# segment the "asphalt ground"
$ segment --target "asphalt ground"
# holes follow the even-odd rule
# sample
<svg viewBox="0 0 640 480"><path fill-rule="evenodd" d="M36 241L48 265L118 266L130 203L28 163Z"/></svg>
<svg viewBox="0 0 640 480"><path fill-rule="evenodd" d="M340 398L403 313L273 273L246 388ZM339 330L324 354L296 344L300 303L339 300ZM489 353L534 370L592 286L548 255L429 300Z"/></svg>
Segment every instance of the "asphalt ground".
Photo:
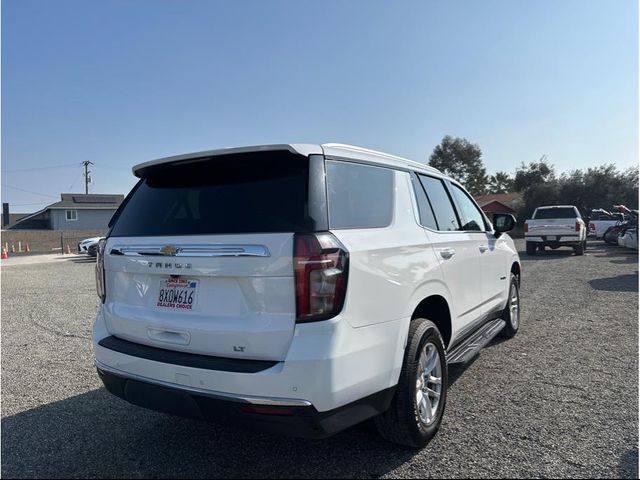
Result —
<svg viewBox="0 0 640 480"><path fill-rule="evenodd" d="M527 258L523 252L522 327L514 340L493 342L468 366L453 370L443 426L434 440L423 450L407 449L382 441L366 423L323 441L311 441L254 433L199 421L183 419L140 409L108 394L99 381L93 365L90 337L92 320L98 303L94 287L93 260L81 258L38 265L2 266L2 477L225 477L368 477L638 477L638 253L592 241L585 256L577 257L564 248Z"/></svg>

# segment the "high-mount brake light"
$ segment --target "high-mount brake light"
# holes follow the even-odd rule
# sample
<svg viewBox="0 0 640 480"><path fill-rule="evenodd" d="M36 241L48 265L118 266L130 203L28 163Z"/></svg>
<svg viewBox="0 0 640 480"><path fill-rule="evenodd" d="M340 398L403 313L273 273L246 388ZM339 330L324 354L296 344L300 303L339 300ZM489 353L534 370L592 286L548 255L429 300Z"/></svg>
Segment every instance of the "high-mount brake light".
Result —
<svg viewBox="0 0 640 480"><path fill-rule="evenodd" d="M330 232L311 234L296 234L294 241L294 267L296 291L296 322L301 323L328 319L337 315L342 309L346 294L348 270L348 253L345 247Z"/></svg>

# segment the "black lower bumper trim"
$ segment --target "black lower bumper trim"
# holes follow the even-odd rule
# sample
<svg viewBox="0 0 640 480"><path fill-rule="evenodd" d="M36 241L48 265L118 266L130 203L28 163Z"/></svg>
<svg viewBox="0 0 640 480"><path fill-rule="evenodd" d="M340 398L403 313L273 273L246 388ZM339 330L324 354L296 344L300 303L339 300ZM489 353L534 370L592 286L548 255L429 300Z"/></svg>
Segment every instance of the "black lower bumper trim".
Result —
<svg viewBox="0 0 640 480"><path fill-rule="evenodd" d="M99 341L98 345L111 350L128 355L158 362L203 369L239 373L256 373L275 366L278 362L274 361L251 360L228 358L186 353L147 346L124 340L113 336L109 336Z"/></svg>
<svg viewBox="0 0 640 480"><path fill-rule="evenodd" d="M384 390L347 405L325 412L318 412L313 406L277 407L269 407L269 414L246 411L250 404L231 400L223 400L176 388L172 388L126 378L98 368L98 374L109 392L135 405L162 412L185 417L211 420L223 424L238 425L248 429L264 431L295 437L318 439L330 436L387 410L395 392L395 387Z"/></svg>

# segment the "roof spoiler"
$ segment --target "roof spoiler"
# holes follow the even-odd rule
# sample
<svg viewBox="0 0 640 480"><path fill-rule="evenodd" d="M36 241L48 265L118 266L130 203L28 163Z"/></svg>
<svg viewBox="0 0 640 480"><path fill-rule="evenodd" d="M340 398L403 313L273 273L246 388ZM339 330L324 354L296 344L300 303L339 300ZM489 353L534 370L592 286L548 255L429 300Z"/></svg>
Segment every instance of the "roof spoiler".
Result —
<svg viewBox="0 0 640 480"><path fill-rule="evenodd" d="M134 175L140 178L144 177L145 172L150 168L161 165L178 163L209 158L213 157L251 153L279 151L285 151L306 156L313 154L323 154L322 148L318 145L302 144L276 144L272 145L265 145L228 148L197 152L182 155L166 157L136 165L132 169Z"/></svg>

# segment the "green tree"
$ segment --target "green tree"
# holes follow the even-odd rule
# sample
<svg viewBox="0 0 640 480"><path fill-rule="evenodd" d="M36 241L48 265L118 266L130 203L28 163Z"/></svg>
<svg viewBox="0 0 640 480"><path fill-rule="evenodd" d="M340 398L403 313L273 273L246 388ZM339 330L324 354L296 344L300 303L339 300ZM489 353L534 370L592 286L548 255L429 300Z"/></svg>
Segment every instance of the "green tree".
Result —
<svg viewBox="0 0 640 480"><path fill-rule="evenodd" d="M558 197L558 186L554 167L546 162L543 157L540 161L527 164L523 162L516 170L514 181L514 189L522 194L523 202L517 213L518 223L523 224L526 219L530 218L534 210L539 206L556 204Z"/></svg>
<svg viewBox="0 0 640 480"><path fill-rule="evenodd" d="M493 194L509 193L513 191L514 187L514 181L509 174L503 171L499 171L492 175L489 179L488 189L488 193Z"/></svg>
<svg viewBox="0 0 640 480"><path fill-rule="evenodd" d="M584 169L578 169L563 173L559 177L555 177L554 166L539 162L523 165L516 171L516 186L523 194L523 206L518 212L518 220L522 222L531 216L535 208L546 205L565 204L577 206L583 216L588 217L592 209L599 208L611 210L615 204L623 204L632 209L638 209L638 168L634 167L621 172L612 164Z"/></svg>
<svg viewBox="0 0 640 480"><path fill-rule="evenodd" d="M591 210L595 208L603 208L610 211L614 204L623 204L632 209L637 208L638 200L638 183L637 168L633 168L621 173L614 164L608 164L597 167L592 167L585 170L574 170L560 176L559 183L559 195L562 202L576 205L584 216L588 216Z"/></svg>
<svg viewBox="0 0 640 480"><path fill-rule="evenodd" d="M532 162L527 165L523 162L519 168L516 171L514 182L515 191L522 192L531 186L554 180L555 178L555 171L553 166L548 164L546 161L541 159L539 162Z"/></svg>
<svg viewBox="0 0 640 480"><path fill-rule="evenodd" d="M518 212L518 221L523 224L526 219L531 218L531 217L535 209L540 206L559 204L558 185L555 179L551 181L539 183L534 185L523 192L523 204L521 208Z"/></svg>
<svg viewBox="0 0 640 480"><path fill-rule="evenodd" d="M429 159L428 165L436 168L460 182L473 195L482 195L486 193L488 179L482 159L482 152L479 146L470 142L466 138L452 137L448 135L443 138L441 143L435 147Z"/></svg>

